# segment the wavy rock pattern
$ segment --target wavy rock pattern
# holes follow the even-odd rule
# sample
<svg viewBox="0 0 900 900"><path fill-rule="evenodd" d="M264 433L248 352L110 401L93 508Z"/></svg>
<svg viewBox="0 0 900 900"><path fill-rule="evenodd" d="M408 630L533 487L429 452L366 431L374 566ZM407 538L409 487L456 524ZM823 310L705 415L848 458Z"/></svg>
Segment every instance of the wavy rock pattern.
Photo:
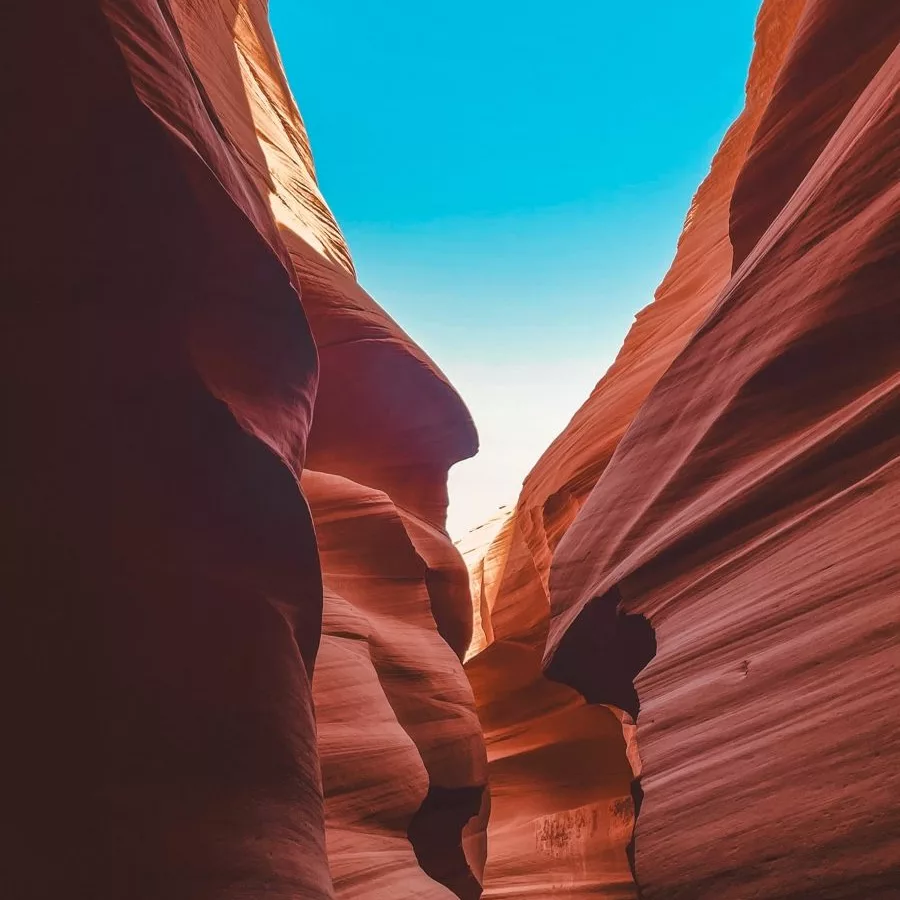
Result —
<svg viewBox="0 0 900 900"><path fill-rule="evenodd" d="M488 748L491 795L491 810L485 878L486 897L594 896L601 890L612 896L631 896L631 880L624 849L630 837L632 813L629 785L633 776L626 757L622 728L616 716L604 707L589 706L576 691L541 677L540 664L547 626L546 603L541 617L541 585L534 568L524 574L508 565L509 558L524 557L514 517L506 520L483 561L474 570L473 585L480 589L482 620L488 625L480 633L489 644L466 662Z"/></svg>
<svg viewBox="0 0 900 900"><path fill-rule="evenodd" d="M640 312L615 362L573 419L528 475L514 512L485 555L470 566L482 641L480 652L467 662L488 746L493 796L487 881L488 896L527 886L535 897L603 891L610 896L630 896L632 880L625 855L631 829L599 828L576 865L565 864L549 879L546 860L532 834L543 816L563 816L588 801L602 805L604 822L616 820L612 810L632 807L631 780L641 772L630 719L619 711L585 704L584 697L544 678L542 664L549 617L548 581L553 550L574 520L648 393L690 338L729 279L733 263L728 228L731 195L770 95L804 3L800 0L768 0L761 10L748 82L746 109L729 131L690 207L674 261L651 305ZM581 792L570 788L575 770L585 785ZM519 802L520 794L534 794L531 804Z"/></svg>
<svg viewBox="0 0 900 900"><path fill-rule="evenodd" d="M545 897L717 898L892 897L900 880L895 671L900 525L900 181L900 7L874 0L765 0L742 114L727 135L691 207L672 267L608 373L531 474L483 556L471 547L474 618L463 561L444 531L447 468L477 449L468 412L440 371L357 283L347 245L318 188L308 138L281 69L263 0L90 0L13 6L7 51L20 82L5 108L13 129L3 351L7 417L6 644L10 770L7 893L18 898L410 898Z"/></svg>
<svg viewBox="0 0 900 900"><path fill-rule="evenodd" d="M17 823L3 884L11 897L123 897L330 896L309 679L320 635L321 587L311 518L298 486L317 377L315 346L289 274L272 248L275 226L232 150L222 139L163 15L156 5L55 4L21 6L14 15L13 55L33 53L16 68L26 76L7 111L19 128L10 191L15 220L5 272L4 383L8 388L9 565L3 575L12 613L5 654L19 683L8 723L16 784L6 812Z"/></svg>
<svg viewBox="0 0 900 900"><path fill-rule="evenodd" d="M28 702L13 720L25 798L13 807L24 849L10 884L16 896L167 897L478 897L484 845L477 818L464 839L461 831L485 803L484 746L460 659L471 637L471 608L464 565L444 532L447 468L477 447L468 413L440 371L356 283L347 246L317 187L307 135L286 84L261 0L104 0L23 11L21 49L49 56L11 111L22 127L12 204L19 224L8 296L22 299L10 312L6 383L15 387L9 471L16 472L10 591L21 609L12 661L29 686ZM62 237L50 266L36 237L49 222ZM314 692L320 721L317 744L309 682L324 627ZM60 759L59 729L70 736Z"/></svg>
<svg viewBox="0 0 900 900"><path fill-rule="evenodd" d="M631 770L642 776L636 844L628 849L645 897L883 896L897 880L897 849L886 836L897 827L882 788L894 783L889 753L872 754L896 725L873 686L889 681L887 641L896 637L896 522L892 519L889 469L897 455L894 401L898 366L897 335L896 72L886 60L900 37L900 13L894 4L769 0L761 8L744 112L729 131L689 211L673 264L650 306L639 314L614 365L526 480L514 514L472 571L483 647L467 664L487 737L493 798L486 896L625 890L621 876L628 830L601 829L588 842L596 856L580 853L550 886L539 834L564 835L595 788L588 784L579 798L565 793L581 760L592 759L626 796L630 774L622 762L624 736ZM539 666L547 634L548 595L553 602L546 663L553 678L576 688L587 701L620 709L624 728L593 733L587 748L573 744L571 727L531 697L548 697ZM571 694L549 700L551 711L575 704ZM594 705L580 714L598 723L606 708ZM862 709L866 725L851 724L846 708ZM516 801L518 796L540 797L540 812ZM806 526L832 507L837 518Z"/></svg>
<svg viewBox="0 0 900 900"><path fill-rule="evenodd" d="M302 480L316 523L326 591L323 641L316 677L316 699L328 821L329 856L338 896L355 897L452 897L452 892L434 883L436 879L462 897L479 897L481 888L469 869L462 844L462 828L480 809L484 779L480 730L457 656L437 632L429 607L426 560L410 539L406 520L386 495L343 478L307 471Z"/></svg>
<svg viewBox="0 0 900 900"><path fill-rule="evenodd" d="M705 322L654 389L557 553L551 578L554 618L549 647L551 671L601 701L607 684L593 663L616 632L593 627L588 610L614 589L624 618L640 613L655 629L658 653L638 678L638 740L644 764L644 803L637 831L636 872L646 897L893 897L900 879L896 761L888 750L900 723L882 688L892 682L898 627L900 503L900 294L900 187L895 174L900 151L900 48L864 89L802 182L744 261Z"/></svg>

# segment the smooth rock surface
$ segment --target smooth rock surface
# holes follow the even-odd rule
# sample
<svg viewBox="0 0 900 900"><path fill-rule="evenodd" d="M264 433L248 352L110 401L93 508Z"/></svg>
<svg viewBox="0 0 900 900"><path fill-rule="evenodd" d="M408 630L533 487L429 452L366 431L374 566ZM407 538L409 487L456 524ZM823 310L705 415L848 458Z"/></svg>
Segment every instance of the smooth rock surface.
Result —
<svg viewBox="0 0 900 900"><path fill-rule="evenodd" d="M462 844L462 827L479 812L485 780L481 735L469 687L453 649L438 635L429 607L428 566L405 518L385 494L340 477L306 470L302 480L316 523L325 583L325 614L320 663L316 671L315 694L326 803L329 857L338 897L453 897L478 898L481 887L469 867Z"/></svg>
<svg viewBox="0 0 900 900"><path fill-rule="evenodd" d="M900 292L900 104L900 49L884 60L900 33L896 7L881 5L878 29L851 4L807 3L797 43L784 65L772 110L745 176L757 186L734 196L732 217L742 236L760 234L708 316L649 395L584 507L557 548L551 575L553 618L548 645L548 670L599 703L620 689L604 665L631 625L653 630L654 659L632 655L616 669L636 675L637 739L643 764L643 802L636 830L636 877L645 898L884 898L897 896L900 874L897 764L894 735L900 730L895 698L900 582ZM785 159L784 175L799 182L782 207L764 204L763 160ZM784 106L790 85L828 83L828 112L812 142L807 109L823 103L821 90L794 95L788 114ZM818 40L859 51L852 60L809 43ZM611 601L620 613L612 624L598 612ZM800 177L801 145L814 160ZM773 218L765 227L758 221L765 207Z"/></svg>
<svg viewBox="0 0 900 900"><path fill-rule="evenodd" d="M746 108L727 134L693 200L673 263L650 305L639 313L616 360L565 430L547 450L526 479L514 511L486 552L469 564L475 598L476 640L467 666L488 743L493 797L486 885L488 897L528 889L528 896L582 895L588 891L630 897L633 883L626 854L632 828L618 823L622 813L633 818L632 781L641 768L632 724L623 711L588 704L576 693L546 680L541 669L550 611L548 581L553 551L575 518L645 398L702 321L731 275L732 257L728 226L731 195L801 14L803 0L770 0L762 5L748 81ZM588 803L599 809L599 826L577 837L578 853L549 867L539 836L547 816L566 822ZM581 794L571 788L573 771L584 785Z"/></svg>
<svg viewBox="0 0 900 900"><path fill-rule="evenodd" d="M276 227L233 148L224 142L165 17L156 4L18 4L12 14L10 50L19 79L6 113L16 132L6 201L15 226L5 234L3 360L6 397L6 546L10 562L2 570L8 610L4 657L11 669L6 725L11 781L5 807L12 834L5 847L4 892L14 898L82 897L115 898L331 897L310 685L320 629L322 590L311 518L298 485L318 376L315 346L292 279L274 246Z"/></svg>
<svg viewBox="0 0 900 900"><path fill-rule="evenodd" d="M887 799L896 792L888 734L898 725L874 685L891 682L889 642L897 640L897 532L891 477L832 524L808 531L797 523L821 503L838 508L897 456L897 213L896 72L884 67L900 36L900 9L894 4L840 0L768 0L761 6L744 112L728 132L689 211L674 262L650 306L639 314L614 365L528 477L514 512L485 552L471 560L477 638L467 665L487 738L493 798L486 896L578 894L589 876L596 893L619 891L629 828L601 830L583 842L596 854L576 853L548 886L539 815L526 812L534 797L555 814L556 833L584 835L571 825L596 788L586 783L581 804L565 788L588 753L627 795L630 772L642 775L636 847L627 848L646 897L888 896L897 883L896 848L887 837L898 829ZM589 750L579 750L563 717L548 716L539 659L547 639L548 595L553 594L553 618L546 663L553 678L578 689L582 699L617 710L623 728L592 732ZM859 437L838 441L841 417L858 416ZM547 701L552 710L573 704L568 694ZM867 723L858 727L847 709L860 710ZM602 715L600 705L587 707L583 717Z"/></svg>
<svg viewBox="0 0 900 900"><path fill-rule="evenodd" d="M230 138L249 165L260 193L267 197L289 265L295 275L318 352L319 381L302 485L309 497L317 535L325 588L323 667L315 679L329 861L336 897L478 897L481 860L476 853L471 868L462 848L462 828L480 810L486 779L480 729L459 659L471 639L472 615L465 569L444 530L447 469L476 450L476 436L467 411L440 371L356 282L347 246L318 188L308 138L284 78L266 18L265 3L240 3L232 23L214 1L183 3L175 12L191 61ZM226 50L237 57L240 86L220 61ZM359 648L368 645L369 666L359 664ZM236 100L241 85L249 114Z"/></svg>
<svg viewBox="0 0 900 900"><path fill-rule="evenodd" d="M18 130L11 214L20 227L12 237L4 361L12 439L8 442L13 565L3 574L17 610L9 659L25 686L11 718L22 799L10 807L22 846L6 884L15 897L374 897L478 897L483 866L484 748L461 661L473 629L466 571L444 530L447 469L478 446L470 416L443 374L358 285L345 241L318 188L308 139L282 71L263 0L109 0L15 9L13 61L25 84L8 111ZM320 719L317 739L310 682L324 624L316 691Z"/></svg>

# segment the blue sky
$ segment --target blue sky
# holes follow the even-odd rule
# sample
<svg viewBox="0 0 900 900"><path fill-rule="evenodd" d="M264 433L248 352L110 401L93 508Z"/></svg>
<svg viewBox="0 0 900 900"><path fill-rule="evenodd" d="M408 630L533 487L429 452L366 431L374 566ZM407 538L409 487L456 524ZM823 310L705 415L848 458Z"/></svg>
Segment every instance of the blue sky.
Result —
<svg viewBox="0 0 900 900"><path fill-rule="evenodd" d="M502 504L514 504L522 479L611 363L636 312L649 302L670 261L690 201L726 128L741 110L758 0L645 0L641 3L576 0L557 4L527 0L457 0L453 3L359 0L318 4L271 0L271 21L293 91L309 131L322 190L347 236L361 282L442 367L468 404L481 434L481 453L451 470L450 532L456 537L488 518Z"/></svg>

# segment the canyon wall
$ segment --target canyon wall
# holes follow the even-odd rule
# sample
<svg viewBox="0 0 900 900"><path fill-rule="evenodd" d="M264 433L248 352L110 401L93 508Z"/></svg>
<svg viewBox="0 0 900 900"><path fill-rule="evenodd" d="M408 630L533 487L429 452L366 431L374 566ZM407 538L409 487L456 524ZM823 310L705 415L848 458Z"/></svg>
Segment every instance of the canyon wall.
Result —
<svg viewBox="0 0 900 900"><path fill-rule="evenodd" d="M447 468L476 450L476 434L464 406L439 370L358 285L345 241L318 189L307 136L286 84L262 0L88 0L18 8L12 16L14 68L23 81L8 107L15 130L5 337L11 559L4 576L14 607L7 654L18 686L11 723L17 790L10 813L18 828L8 889L17 897L362 897L477 898L485 844L477 823L462 829L486 805L484 748L461 658L470 640L472 618L465 567L444 531Z"/></svg>
<svg viewBox="0 0 900 900"><path fill-rule="evenodd" d="M896 729L890 651L898 636L897 472L900 362L897 103L900 12L894 4L840 0L765 0L760 11L744 112L728 132L689 210L674 261L651 305L639 313L613 366L526 479L514 512L472 571L477 623L475 653L467 663L487 741L493 795L485 896L624 895L638 888L646 898L887 897L900 881L900 849L896 842L896 761L888 749ZM637 805L636 840L628 846Z"/></svg>
<svg viewBox="0 0 900 900"><path fill-rule="evenodd" d="M262 0L62 0L10 9L8 224L4 265L5 540L8 790L5 887L14 898L440 898L590 896L665 898L890 897L900 881L896 688L900 539L900 183L900 6L875 0L764 0L743 113L729 131L692 203L670 272L634 324L614 364L526 480L520 500L471 545L474 616L464 564L444 531L447 468L477 449L468 411L437 367L357 283L348 247L318 187L308 137L285 80Z"/></svg>

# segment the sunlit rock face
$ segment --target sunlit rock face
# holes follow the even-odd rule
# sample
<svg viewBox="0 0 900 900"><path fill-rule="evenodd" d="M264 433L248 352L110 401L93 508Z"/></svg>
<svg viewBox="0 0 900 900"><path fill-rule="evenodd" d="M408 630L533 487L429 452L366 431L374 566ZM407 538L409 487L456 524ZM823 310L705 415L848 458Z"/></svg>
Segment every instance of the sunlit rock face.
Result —
<svg viewBox="0 0 900 900"><path fill-rule="evenodd" d="M485 557L472 566L473 594L482 617L474 646L483 645L466 663L488 747L491 799L485 897L595 896L598 890L611 896L632 896L632 884L624 848L630 838L633 810L629 787L632 777L619 720L607 707L588 705L576 690L547 680L540 674L540 661L546 638L548 604L535 569L515 569L514 561L526 557L514 516L506 518Z"/></svg>
<svg viewBox="0 0 900 900"><path fill-rule="evenodd" d="M732 255L728 232L730 198L790 40L803 2L767 2L761 11L747 91L747 108L729 131L693 201L673 264L651 304L639 314L614 364L570 423L528 475L516 508L484 556L470 565L482 642L467 664L487 742L491 773L492 801L486 886L489 896L526 891L534 897L597 895L632 896L634 888L627 852L634 816L632 781L641 772L631 715L587 701L580 692L547 679L541 670L550 613L548 582L553 551L577 515L648 393L700 324L731 275ZM540 835L566 829L589 806L592 827L580 830L578 839L551 853Z"/></svg>
<svg viewBox="0 0 900 900"><path fill-rule="evenodd" d="M444 531L447 468L476 449L475 432L465 408L440 371L357 284L344 240L317 187L307 136L286 84L261 0L108 0L100 2L35 4L14 13L12 52L23 87L6 113L16 125L8 299L5 324L11 565L3 572L13 611L7 654L21 688L9 724L17 783L10 812L19 842L4 886L15 897L178 898L478 897L484 845L477 814L486 807L484 748L462 659L472 632L466 570Z"/></svg>
<svg viewBox="0 0 900 900"><path fill-rule="evenodd" d="M629 855L644 898L888 897L900 881L893 733L898 730L896 704L888 698L900 583L897 469L900 306L897 89L900 11L894 4L768 0L760 12L744 112L728 133L692 203L673 264L650 306L639 314L614 365L526 480L514 513L475 568L484 647L467 662L488 744L492 797L486 896L615 895L629 890ZM635 844L620 819L631 815L639 804ZM628 791L632 772L642 775L639 789Z"/></svg>
<svg viewBox="0 0 900 900"><path fill-rule="evenodd" d="M886 58L900 33L896 7L872 6L881 58L868 54L869 78L841 79L832 56L810 50L810 39L856 42L848 17L828 22L840 3L809 3L778 87L784 92L814 76L813 63L823 62L835 97L849 111L827 134L814 135L819 151L798 185L758 238L705 321L648 397L594 491L557 550L550 582L554 616L549 647L550 671L602 698L606 686L590 657L601 653L605 638L589 621L588 610L614 588L623 613L644 615L655 631L657 654L635 682L640 702L637 737L644 766L644 801L636 832L636 873L646 897L895 897L900 874L897 759L891 746L900 723L894 697L900 580L900 357L896 336L900 331L900 187L898 183L900 50ZM808 120L781 100L782 120L772 115L756 159L768 167L781 139L788 161L813 138L790 129ZM744 188L758 217L765 182ZM793 94L795 106L820 101L816 91ZM733 222L748 224L735 200ZM881 38L891 28L895 37L889 48Z"/></svg>

